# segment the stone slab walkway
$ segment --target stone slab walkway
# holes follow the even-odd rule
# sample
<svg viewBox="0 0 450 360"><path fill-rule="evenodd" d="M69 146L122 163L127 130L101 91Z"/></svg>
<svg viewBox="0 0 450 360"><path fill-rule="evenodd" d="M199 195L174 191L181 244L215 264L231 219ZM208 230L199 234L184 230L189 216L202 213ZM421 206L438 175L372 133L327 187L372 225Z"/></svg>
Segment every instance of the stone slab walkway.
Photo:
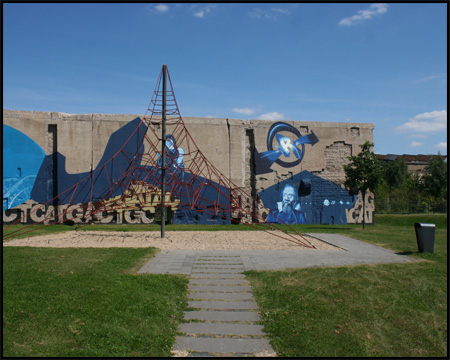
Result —
<svg viewBox="0 0 450 360"><path fill-rule="evenodd" d="M278 270L292 268L340 266L363 264L403 263L416 261L409 257L341 235L329 234L307 234L340 248L343 251L285 250L209 250L205 251L191 250L169 250L162 251L140 269L138 273L171 274L183 274L190 275L188 300L188 305L196 310L185 311L184 318L187 322L180 325L179 330L183 335L177 337L173 351L188 351L189 356L219 356L223 357L236 356L276 356L260 323L258 306L253 297L250 285L243 272L249 270Z"/></svg>
<svg viewBox="0 0 450 360"><path fill-rule="evenodd" d="M178 352L188 351L190 357L213 356L224 357L235 356L239 357L248 356L274 355L275 354L263 330L263 326L259 324L260 319L258 311L258 306L252 294L250 285L242 273L245 269L240 255L221 255L197 254L193 261L189 285L188 305L196 310L186 311L184 317L187 322L180 324L178 331L185 335L177 337L173 351Z"/></svg>

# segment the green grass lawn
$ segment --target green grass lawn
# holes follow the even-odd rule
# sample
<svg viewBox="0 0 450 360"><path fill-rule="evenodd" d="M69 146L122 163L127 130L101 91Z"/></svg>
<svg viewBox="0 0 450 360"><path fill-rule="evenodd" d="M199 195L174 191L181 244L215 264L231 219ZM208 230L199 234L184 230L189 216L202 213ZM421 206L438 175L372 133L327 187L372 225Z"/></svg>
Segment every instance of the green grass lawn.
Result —
<svg viewBox="0 0 450 360"><path fill-rule="evenodd" d="M5 247L3 251L3 356L14 357L148 357L170 356L178 325L183 316L183 311L186 306L187 277L170 275L135 275L135 271L154 255L155 249L150 248L142 249L116 248L96 249Z"/></svg>
<svg viewBox="0 0 450 360"><path fill-rule="evenodd" d="M251 271L246 273L253 287L253 292L260 307L263 324L271 339L271 343L279 356L318 357L447 357L447 216L377 215L377 225L369 226L363 232L360 226L333 226L327 227L310 225L308 232L335 232L381 246L424 261L415 263L399 264L364 265L328 268L315 268L262 272ZM418 253L413 222L429 222L437 224L434 254Z"/></svg>
<svg viewBox="0 0 450 360"><path fill-rule="evenodd" d="M424 261L415 263L299 269L286 271L247 272L261 311L262 321L278 356L320 357L447 357L447 215L376 215L376 225L367 225L363 232L361 225L296 225L296 230L303 232L325 232L338 233L391 249ZM183 276L136 274L137 270L155 254L155 249L100 248L96 249L3 247L3 355L10 357L134 357L169 356L186 304L187 278ZM414 229L414 222L436 223L435 254L418 253ZM159 231L157 226L94 226L79 228L89 230L144 231L145 229ZM73 230L74 226L55 225L27 235ZM171 226L165 230L210 230L211 226ZM219 226L213 230L246 230L249 226Z"/></svg>

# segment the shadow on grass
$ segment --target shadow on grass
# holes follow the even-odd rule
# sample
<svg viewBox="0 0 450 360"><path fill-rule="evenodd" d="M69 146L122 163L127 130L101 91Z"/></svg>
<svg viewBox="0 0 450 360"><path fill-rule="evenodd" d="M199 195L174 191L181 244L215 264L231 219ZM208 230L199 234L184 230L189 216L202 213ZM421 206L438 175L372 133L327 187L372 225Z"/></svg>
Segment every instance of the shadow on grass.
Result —
<svg viewBox="0 0 450 360"><path fill-rule="evenodd" d="M395 252L396 255L406 255L404 256L411 255L416 255L419 253L417 252L408 251L405 251L401 252Z"/></svg>

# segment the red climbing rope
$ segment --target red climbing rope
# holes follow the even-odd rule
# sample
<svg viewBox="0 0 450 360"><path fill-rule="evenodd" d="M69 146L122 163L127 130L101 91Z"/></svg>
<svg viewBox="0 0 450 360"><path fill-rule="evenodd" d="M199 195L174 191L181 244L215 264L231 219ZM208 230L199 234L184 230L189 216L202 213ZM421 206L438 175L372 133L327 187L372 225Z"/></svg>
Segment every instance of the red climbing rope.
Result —
<svg viewBox="0 0 450 360"><path fill-rule="evenodd" d="M166 140L166 162L162 165L162 139L160 133L163 117L162 69L161 71L152 98L145 114L138 125L116 153L109 159L79 182L46 203L35 207L26 215L20 217L4 229L16 224L29 222L25 216L40 220L4 234L4 238L19 234L24 234L52 224L62 223L65 219L80 223L105 221L111 217L124 216L125 212L130 210L154 213L161 208L161 197L175 205L176 211L194 212L238 223L242 223L296 244L310 248L316 248L297 231L279 219L280 224L265 223L262 213L268 214L269 210L263 206L262 202L252 198L245 190L235 184L215 167L199 149L185 125L179 111L170 76L167 71L169 82L165 95L165 109L167 133ZM135 152L130 152L127 143L136 138L142 139ZM166 194L161 194L161 171L164 167L166 171ZM56 198L64 205L49 211ZM102 186L93 187L100 177L104 179ZM80 199L84 202L74 204L72 199ZM120 176L112 176L119 169ZM123 167L125 158L127 166Z"/></svg>

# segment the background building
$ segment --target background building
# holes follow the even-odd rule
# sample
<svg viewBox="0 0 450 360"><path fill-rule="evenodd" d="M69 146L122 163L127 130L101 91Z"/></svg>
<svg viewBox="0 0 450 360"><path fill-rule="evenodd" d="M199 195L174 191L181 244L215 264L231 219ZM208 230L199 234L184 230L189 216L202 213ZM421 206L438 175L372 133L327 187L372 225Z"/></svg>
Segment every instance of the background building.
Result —
<svg viewBox="0 0 450 360"><path fill-rule="evenodd" d="M414 155L402 154L404 155L386 154L388 155L377 154L377 158L381 161L393 161L397 159L405 161L406 165L407 165L407 169L410 174L418 176L420 178L424 173L424 171L428 164L432 156L433 155L421 155L423 154ZM442 155L443 159L447 162L447 155Z"/></svg>

